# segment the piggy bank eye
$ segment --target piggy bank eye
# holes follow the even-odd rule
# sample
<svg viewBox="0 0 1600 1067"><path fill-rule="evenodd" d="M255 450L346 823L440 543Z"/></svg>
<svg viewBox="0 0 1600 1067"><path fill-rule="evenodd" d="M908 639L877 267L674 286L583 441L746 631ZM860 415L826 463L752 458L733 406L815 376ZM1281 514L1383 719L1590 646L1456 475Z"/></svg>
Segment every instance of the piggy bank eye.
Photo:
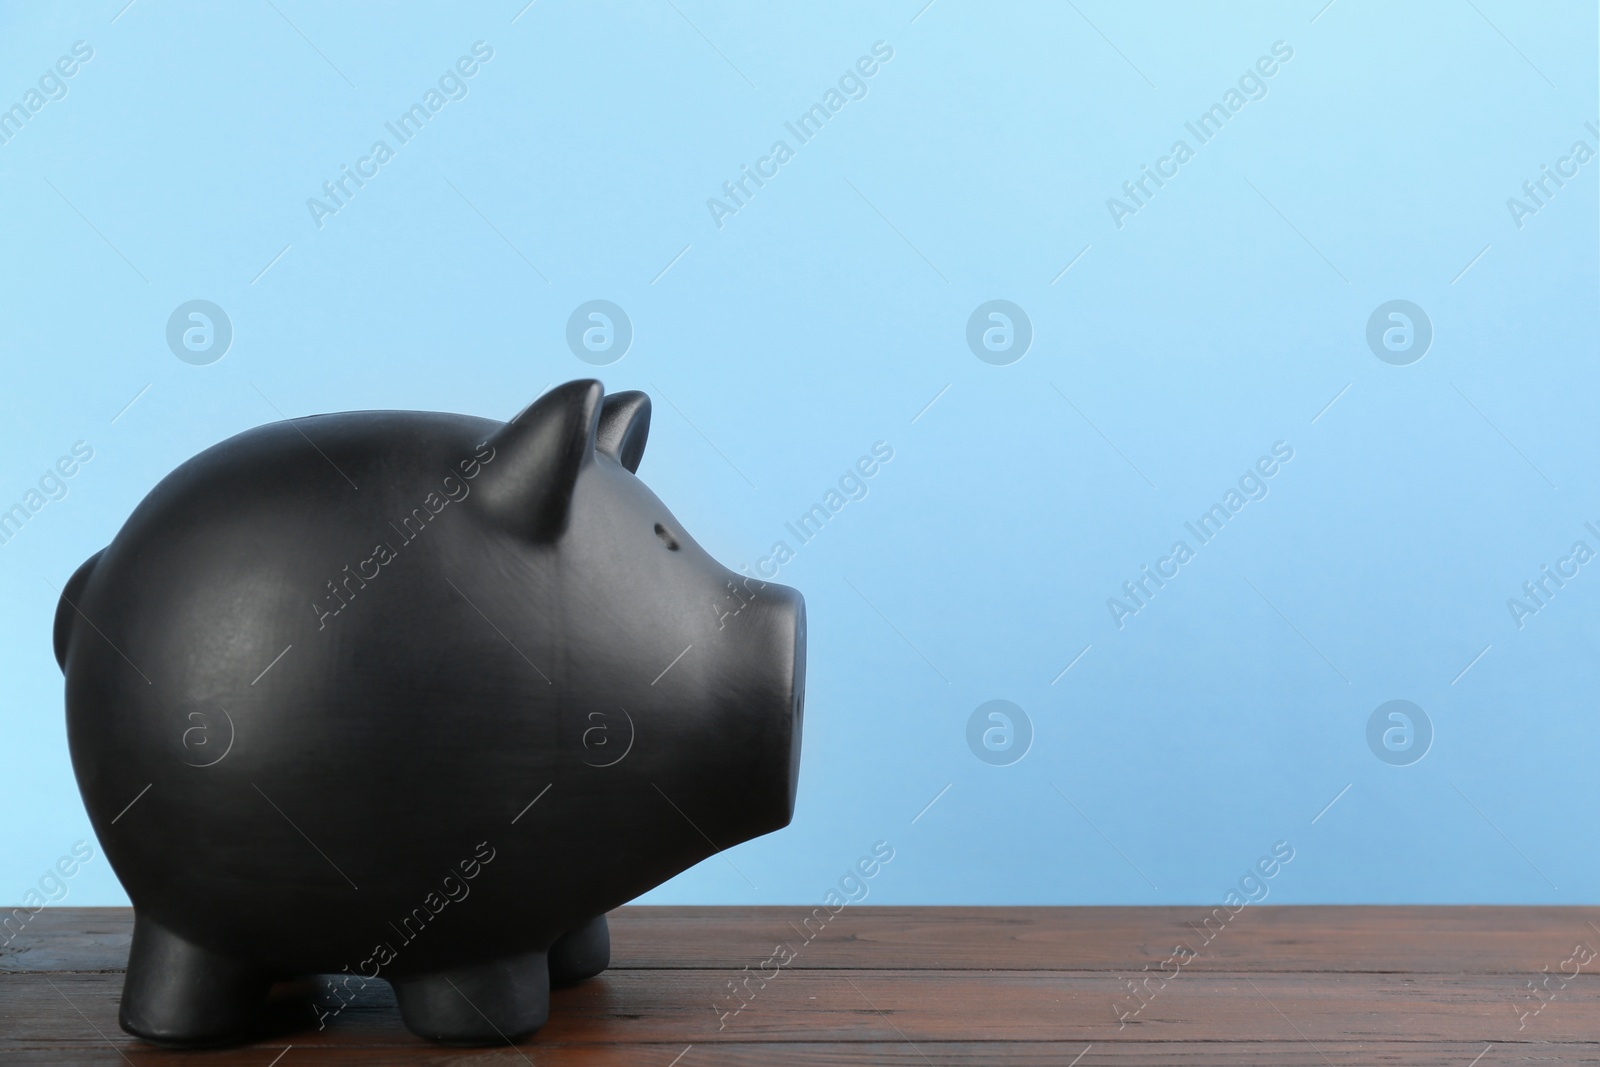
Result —
<svg viewBox="0 0 1600 1067"><path fill-rule="evenodd" d="M676 551L679 549L679 544L666 528L658 522L654 527L655 534L665 545L669 550Z"/></svg>

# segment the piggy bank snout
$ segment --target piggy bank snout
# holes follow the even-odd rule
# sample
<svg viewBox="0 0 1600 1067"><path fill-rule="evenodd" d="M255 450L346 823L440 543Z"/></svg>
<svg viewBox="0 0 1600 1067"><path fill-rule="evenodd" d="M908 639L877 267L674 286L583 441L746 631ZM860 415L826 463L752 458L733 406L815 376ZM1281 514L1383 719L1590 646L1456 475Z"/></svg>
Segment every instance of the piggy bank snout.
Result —
<svg viewBox="0 0 1600 1067"><path fill-rule="evenodd" d="M799 592L786 586L770 584L763 588L759 598L767 601L762 620L766 659L770 663L768 681L762 688L776 691L777 699L754 710L763 720L760 730L770 751L762 772L770 778L777 826L787 825L792 816L798 781L804 702L806 654L806 614L804 600Z"/></svg>
<svg viewBox="0 0 1600 1067"><path fill-rule="evenodd" d="M789 718L797 734L803 709L806 644L806 614L804 600L799 592L789 587L769 584L760 593L768 602L763 620L769 660L787 697L779 710Z"/></svg>

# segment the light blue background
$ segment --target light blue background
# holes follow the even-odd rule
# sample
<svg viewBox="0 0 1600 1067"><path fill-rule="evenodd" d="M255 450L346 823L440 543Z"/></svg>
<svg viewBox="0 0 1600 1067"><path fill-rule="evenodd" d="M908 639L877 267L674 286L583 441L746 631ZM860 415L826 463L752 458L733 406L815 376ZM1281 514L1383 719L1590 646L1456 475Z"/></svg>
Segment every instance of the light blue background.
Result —
<svg viewBox="0 0 1600 1067"><path fill-rule="evenodd" d="M895 457L781 573L809 602L810 662L800 806L791 828L706 862L649 895L652 902L814 902L880 838L897 854L871 885L871 903L1213 903L1278 839L1297 852L1271 885L1273 902L1594 902L1600 887L1595 803L1600 562L1590 564L1519 630L1505 604L1600 519L1596 405L1596 162L1518 228L1505 203L1597 121L1596 5L1347 1L1136 8L1103 2L738 5L692 0L336 10L298 0L212 5L119 1L6 14L0 30L0 105L9 105L80 38L95 56L0 152L1 508L81 438L95 456L0 552L0 674L5 680L0 899L17 900L88 827L70 770L50 627L58 588L172 466L231 434L283 416L362 408L440 409L507 418L550 383L595 373L563 341L568 314L595 297L627 309L633 348L599 377L657 398L643 476L701 542L729 566L751 564L877 440ZM1278 440L1295 452L1253 503L1119 631L1105 605ZM495 58L322 229L305 205L479 39ZM1121 229L1105 202L1158 157L1277 40L1295 51L1253 100ZM222 305L236 330L231 351L209 367L180 363L163 338L172 309L196 297ZM1388 366L1364 342L1368 314L1395 297L1424 307L1436 336L1420 363ZM1025 308L1036 337L1019 363L987 365L964 342L968 314L995 297ZM1022 706L1036 735L1020 763L991 767L967 749L968 715L997 697ZM1417 702L1437 733L1420 763L1388 766L1367 747L1367 718L1391 698ZM783 129L880 40L895 54L808 145ZM782 137L796 156L719 230L705 201ZM70 904L126 901L99 857L71 882Z"/></svg>

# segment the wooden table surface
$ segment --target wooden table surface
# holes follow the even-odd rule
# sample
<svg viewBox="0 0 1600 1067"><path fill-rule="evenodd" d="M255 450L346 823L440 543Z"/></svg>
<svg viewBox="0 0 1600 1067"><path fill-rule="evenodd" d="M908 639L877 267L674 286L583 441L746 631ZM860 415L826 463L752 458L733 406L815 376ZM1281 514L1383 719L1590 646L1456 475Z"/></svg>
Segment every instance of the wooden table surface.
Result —
<svg viewBox="0 0 1600 1067"><path fill-rule="evenodd" d="M387 985L375 982L319 1032L312 1004L338 1004L318 983L280 989L270 1028L251 1044L228 1050L178 1053L148 1047L120 1031L116 1018L132 922L126 909L46 908L0 954L0 1065L40 1062L95 1064L206 1063L290 1067L306 1064L620 1064L665 1067L822 1064L1263 1065L1419 1064L1500 1067L1510 1064L1600 1064L1600 909L1556 907L1247 907L1223 925L1199 907L1021 908L846 907L807 943L800 926L811 910L800 906L732 908L627 907L612 914L613 967L597 979L554 994L548 1026L515 1047L476 1050L433 1047L404 1031ZM728 987L749 965L752 978L744 999L732 1000ZM766 963L781 943L794 952L786 966ZM1196 954L1173 956L1180 941Z"/></svg>

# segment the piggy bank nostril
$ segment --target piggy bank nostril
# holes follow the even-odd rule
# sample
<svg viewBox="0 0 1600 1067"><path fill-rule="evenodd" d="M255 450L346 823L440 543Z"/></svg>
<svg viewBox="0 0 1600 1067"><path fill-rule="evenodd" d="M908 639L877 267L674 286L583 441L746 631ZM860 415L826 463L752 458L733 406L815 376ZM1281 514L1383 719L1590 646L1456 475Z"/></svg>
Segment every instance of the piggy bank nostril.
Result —
<svg viewBox="0 0 1600 1067"><path fill-rule="evenodd" d="M654 530L656 534L666 546L669 550L676 551L679 549L679 544L667 529L661 523L655 523Z"/></svg>

